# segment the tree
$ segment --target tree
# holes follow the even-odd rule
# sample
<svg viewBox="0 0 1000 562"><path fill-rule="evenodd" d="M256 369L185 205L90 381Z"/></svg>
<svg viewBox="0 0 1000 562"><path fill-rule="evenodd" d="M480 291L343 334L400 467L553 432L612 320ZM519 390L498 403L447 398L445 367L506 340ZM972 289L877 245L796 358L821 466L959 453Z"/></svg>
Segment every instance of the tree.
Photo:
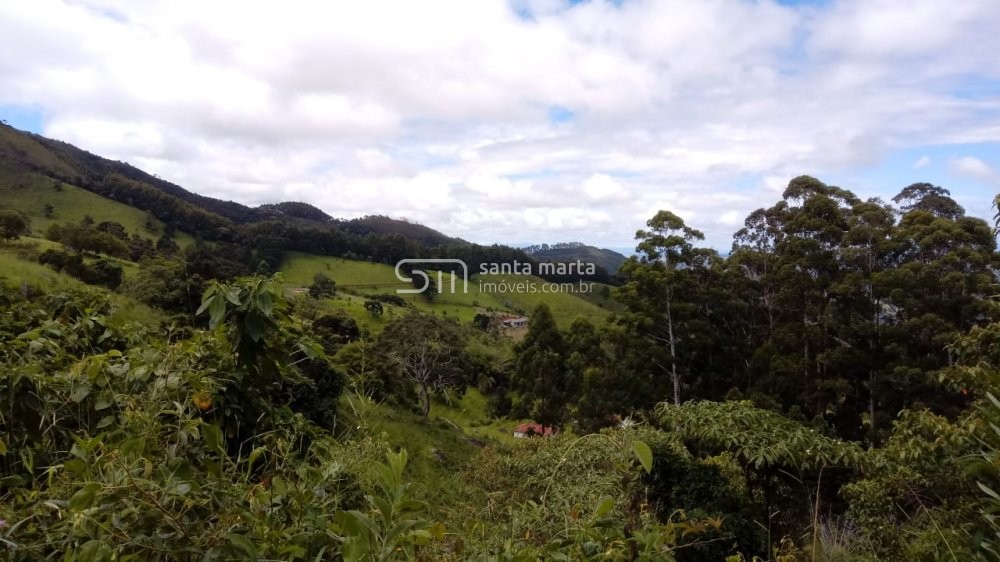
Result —
<svg viewBox="0 0 1000 562"><path fill-rule="evenodd" d="M184 263L180 260L157 256L144 259L140 264L139 271L125 280L121 287L121 292L149 305L169 311L193 313L199 303L199 298L205 287L205 283L200 276L190 276L187 272Z"/></svg>
<svg viewBox="0 0 1000 562"><path fill-rule="evenodd" d="M464 364L464 339L455 323L435 316L412 313L390 323L379 337L376 344L379 352L392 366L396 373L416 386L422 416L427 417L431 408L431 394L463 383L462 376Z"/></svg>
<svg viewBox="0 0 1000 562"><path fill-rule="evenodd" d="M965 215L965 210L950 197L950 191L941 187L926 183L915 183L903 189L891 200L898 204L904 213L916 210L928 212L936 216L954 220Z"/></svg>
<svg viewBox="0 0 1000 562"><path fill-rule="evenodd" d="M96 226L97 230L107 233L123 241L128 239L128 234L125 228L122 224L112 221L103 221Z"/></svg>
<svg viewBox="0 0 1000 562"><path fill-rule="evenodd" d="M331 278L322 273L317 273L314 277L314 282L309 288L309 296L315 299L323 297L329 297L335 295L336 291L336 284Z"/></svg>
<svg viewBox="0 0 1000 562"><path fill-rule="evenodd" d="M665 344L669 350L669 371L672 383L674 404L681 404L681 375L678 369L678 337L676 321L677 293L686 276L686 269L703 265L696 257L692 241L705 239L700 231L688 227L680 217L669 211L661 210L647 222L648 230L637 230L636 239L640 241L636 249L644 255L640 259L632 258L621 267L620 274L629 281L620 295L632 313L639 314L647 319L645 334L659 345Z"/></svg>
<svg viewBox="0 0 1000 562"><path fill-rule="evenodd" d="M361 332L355 320L344 313L340 312L333 314L326 314L313 321L312 326L317 338L321 341L328 352L333 353L341 346L360 339Z"/></svg>
<svg viewBox="0 0 1000 562"><path fill-rule="evenodd" d="M834 368L848 375L857 388L853 395L861 399L867 391L867 424L872 431L878 426L876 416L881 394L885 392L883 376L887 360L884 344L885 307L888 295L885 284L885 273L894 267L896 243L893 238L895 220L893 209L878 199L871 199L853 206L840 253L844 267L841 277L831 286L830 293L837 303L831 310L833 335L840 344L831 350L827 356ZM874 430L868 437L874 441Z"/></svg>
<svg viewBox="0 0 1000 562"><path fill-rule="evenodd" d="M631 325L621 324L596 328L585 322L575 321L565 336L569 349L568 367L572 376L578 379L579 392L574 417L576 428L586 432L596 431L615 424L638 412L652 407L655 403L668 398L669 390L663 385L658 383L662 373L648 360L649 340L637 333Z"/></svg>
<svg viewBox="0 0 1000 562"><path fill-rule="evenodd" d="M363 303L365 308L373 318L378 318L382 316L384 312L384 308L381 302L374 300L367 300Z"/></svg>
<svg viewBox="0 0 1000 562"><path fill-rule="evenodd" d="M172 237L164 233L157 241L155 246L157 251L164 254L169 255L173 254L181 250Z"/></svg>
<svg viewBox="0 0 1000 562"><path fill-rule="evenodd" d="M24 214L17 211L4 209L0 211L0 237L4 240L15 240L24 235L29 233L30 220Z"/></svg>
<svg viewBox="0 0 1000 562"><path fill-rule="evenodd" d="M511 386L519 393L520 402L514 409L544 425L561 426L568 416L568 406L574 401L573 390L575 385L571 384L566 366L566 346L548 306L542 302L532 312L528 333L516 348L517 357Z"/></svg>
<svg viewBox="0 0 1000 562"><path fill-rule="evenodd" d="M913 194L912 185L893 198L906 204L893 235L894 265L882 275L886 296L884 342L889 359L886 369L892 391L883 393L884 409L892 413L916 401L950 414L956 414L966 403L965 396L955 392L942 392L941 383L931 374L955 363L955 356L952 345L958 337L976 325L985 325L997 318L997 311L988 296L995 294L993 271L997 265L996 246L993 230L984 220L964 216L964 209L945 195L946 190L921 187L917 192L931 201L924 201Z"/></svg>

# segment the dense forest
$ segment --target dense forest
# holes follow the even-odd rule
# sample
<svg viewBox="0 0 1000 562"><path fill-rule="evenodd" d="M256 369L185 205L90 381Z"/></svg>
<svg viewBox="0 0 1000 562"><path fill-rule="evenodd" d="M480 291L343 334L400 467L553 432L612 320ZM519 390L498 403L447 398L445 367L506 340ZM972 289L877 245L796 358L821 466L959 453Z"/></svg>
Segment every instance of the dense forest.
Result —
<svg viewBox="0 0 1000 562"><path fill-rule="evenodd" d="M166 225L156 240L104 216L53 224L38 233L18 210L0 210L3 244L25 258L80 280L93 288L34 286L10 271L0 293L0 550L13 560L723 560L994 560L1000 550L1000 429L1000 313L995 298L998 261L995 226L965 214L946 189L926 183L908 186L889 202L858 196L805 175L791 181L778 203L750 213L727 255L701 246L702 234L669 210L658 211L636 235L638 252L617 271L605 322L579 319L561 326L546 302L534 308L524 337L512 337L481 314L472 322L415 308L396 295L366 295L365 306L381 329L364 329L341 306L337 273L317 274L307 292L291 291L280 271L289 250L390 262L405 257L460 257L470 264L524 260L522 250L457 243L436 245L414 224L414 238L359 229L306 227L293 221L332 222L306 205L284 204L261 208L273 218L241 222L155 188L118 170L87 189L148 212ZM550 436L515 439L476 431L484 424L508 427L524 419ZM144 303L160 315L156 321L124 317L115 298ZM462 397L482 397L482 419L468 423L453 403ZM197 238L184 249L175 238L180 231Z"/></svg>

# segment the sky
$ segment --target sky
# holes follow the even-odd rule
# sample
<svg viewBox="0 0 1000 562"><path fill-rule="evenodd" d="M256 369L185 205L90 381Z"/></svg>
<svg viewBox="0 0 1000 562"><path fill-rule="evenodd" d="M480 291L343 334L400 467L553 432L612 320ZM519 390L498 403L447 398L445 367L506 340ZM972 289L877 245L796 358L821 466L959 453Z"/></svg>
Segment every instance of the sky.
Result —
<svg viewBox="0 0 1000 562"><path fill-rule="evenodd" d="M285 200L308 201L334 216L347 218L375 214L407 218L473 242L516 244L575 241L613 248L633 247L634 232L660 209L669 209L706 234L706 244L725 250L749 211L775 203L790 178L806 173L864 196L889 198L911 182L926 181L948 188L972 215L987 217L1000 184L1000 6L997 0L848 1L638 0L458 0L334 2L328 1L0 0L0 119L145 170L201 194L254 205Z"/></svg>

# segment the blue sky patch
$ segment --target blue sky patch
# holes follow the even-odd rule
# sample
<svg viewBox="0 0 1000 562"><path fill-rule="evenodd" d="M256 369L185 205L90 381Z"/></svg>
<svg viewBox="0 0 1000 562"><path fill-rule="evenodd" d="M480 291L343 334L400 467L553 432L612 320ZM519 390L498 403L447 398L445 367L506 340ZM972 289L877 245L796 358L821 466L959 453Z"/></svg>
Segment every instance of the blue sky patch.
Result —
<svg viewBox="0 0 1000 562"><path fill-rule="evenodd" d="M569 109L560 105L554 105L549 107L548 114L549 121L554 124L564 123L573 121L575 118L575 113Z"/></svg>
<svg viewBox="0 0 1000 562"><path fill-rule="evenodd" d="M42 134L43 120L43 113L38 109L27 106L13 105L0 105L0 119L12 126L16 128L38 134Z"/></svg>

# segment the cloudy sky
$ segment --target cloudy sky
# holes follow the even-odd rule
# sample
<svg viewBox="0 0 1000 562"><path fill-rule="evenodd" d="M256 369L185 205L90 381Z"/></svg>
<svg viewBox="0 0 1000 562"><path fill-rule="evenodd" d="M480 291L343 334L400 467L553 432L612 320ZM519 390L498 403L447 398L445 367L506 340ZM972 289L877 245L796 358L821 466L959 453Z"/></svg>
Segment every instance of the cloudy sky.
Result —
<svg viewBox="0 0 1000 562"><path fill-rule="evenodd" d="M514 243L576 240L608 247L629 247L635 230L658 209L670 209L707 234L710 244L724 249L749 210L774 203L790 177L807 173L865 196L889 197L911 182L928 181L949 188L970 213L985 217L1000 184L1000 2L993 0L842 1L794 2L724 0L648 1L488 0L317 2L45 0L0 0L0 119L132 164L199 193L251 204L289 200L309 201L335 216L351 217L377 213L409 218L472 241Z"/></svg>

